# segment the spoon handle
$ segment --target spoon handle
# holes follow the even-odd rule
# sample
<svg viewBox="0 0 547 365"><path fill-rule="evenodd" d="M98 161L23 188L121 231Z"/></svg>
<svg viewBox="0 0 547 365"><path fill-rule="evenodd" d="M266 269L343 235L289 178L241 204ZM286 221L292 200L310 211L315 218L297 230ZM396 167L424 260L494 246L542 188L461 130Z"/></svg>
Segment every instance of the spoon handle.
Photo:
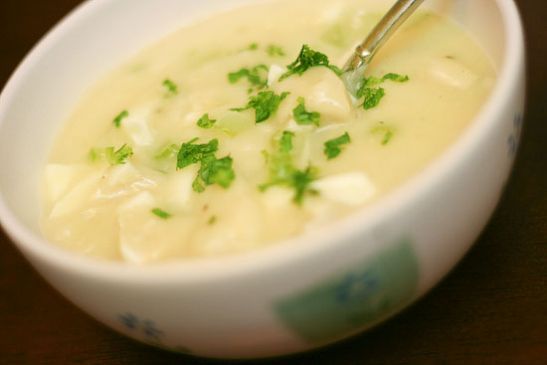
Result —
<svg viewBox="0 0 547 365"><path fill-rule="evenodd" d="M425 0L398 0L394 5L375 27L364 41L364 42L357 47L345 66L343 70L344 74L344 78L349 91L354 95L359 81L358 79L362 79L365 69L380 48L395 32L414 12Z"/></svg>
<svg viewBox="0 0 547 365"><path fill-rule="evenodd" d="M364 41L356 49L353 56L346 66L346 69L354 69L359 67L361 63L369 63L379 49L393 34L414 12L425 0L398 0L395 4L375 27Z"/></svg>

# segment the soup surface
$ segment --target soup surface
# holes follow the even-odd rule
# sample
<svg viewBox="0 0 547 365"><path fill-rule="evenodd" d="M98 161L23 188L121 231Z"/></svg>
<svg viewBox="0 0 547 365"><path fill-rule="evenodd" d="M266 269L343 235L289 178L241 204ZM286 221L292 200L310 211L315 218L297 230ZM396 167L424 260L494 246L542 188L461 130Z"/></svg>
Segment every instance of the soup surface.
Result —
<svg viewBox="0 0 547 365"><path fill-rule="evenodd" d="M56 141L44 173L44 202L42 228L48 238L65 248L101 258L143 264L173 259L237 253L258 248L322 227L373 202L425 168L455 140L474 117L495 83L496 71L487 56L469 35L449 20L428 12L417 13L379 53L363 79L357 99L349 96L338 74L350 53L385 12L386 7L373 0L282 0L248 6L220 14L180 30L137 55L92 87L82 99Z"/></svg>

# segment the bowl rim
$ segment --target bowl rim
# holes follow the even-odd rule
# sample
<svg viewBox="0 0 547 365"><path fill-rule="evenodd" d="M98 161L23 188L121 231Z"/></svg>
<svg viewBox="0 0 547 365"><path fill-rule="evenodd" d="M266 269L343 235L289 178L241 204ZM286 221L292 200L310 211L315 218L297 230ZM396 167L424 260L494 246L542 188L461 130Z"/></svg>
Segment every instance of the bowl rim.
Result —
<svg viewBox="0 0 547 365"><path fill-rule="evenodd" d="M506 36L506 46L496 85L479 113L454 143L421 172L411 178L377 201L345 218L332 223L328 227L317 232L307 233L247 252L218 257L193 258L189 260L182 259L143 266L129 264L124 262L110 262L69 251L51 243L25 226L8 207L4 195L0 190L0 222L6 232L23 253L29 253L66 272L75 272L107 281L151 283L188 282L223 280L300 261L325 251L338 243L331 237L337 237L338 241L349 240L396 213L402 207L421 200L428 191L447 176L457 166L468 158L496 123L502 107L513 98L513 89L520 81L525 58L523 26L518 9L513 0L495 0L500 11ZM108 4L109 0L86 0L67 15L45 35L27 55L10 78L0 96L0 124L11 99L15 97L18 82L50 48L64 32L71 29L73 25L94 13L97 8Z"/></svg>

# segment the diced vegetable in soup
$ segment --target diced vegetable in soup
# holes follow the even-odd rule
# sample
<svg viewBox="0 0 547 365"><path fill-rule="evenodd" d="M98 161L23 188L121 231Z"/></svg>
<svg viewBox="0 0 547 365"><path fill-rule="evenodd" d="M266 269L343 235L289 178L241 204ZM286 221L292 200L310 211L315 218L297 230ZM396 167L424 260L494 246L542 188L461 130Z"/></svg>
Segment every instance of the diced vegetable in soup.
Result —
<svg viewBox="0 0 547 365"><path fill-rule="evenodd" d="M340 79L341 67L353 49L378 20L388 4L370 0L284 0L252 5L221 14L183 29L137 55L92 88L78 105L54 146L44 173L44 204L42 226L47 237L60 246L95 257L144 264L174 259L231 254L256 249L323 227L374 202L421 171L454 142L478 112L494 84L496 75L492 64L472 38L450 20L428 12L417 13L382 50L364 75L357 99L350 97Z"/></svg>

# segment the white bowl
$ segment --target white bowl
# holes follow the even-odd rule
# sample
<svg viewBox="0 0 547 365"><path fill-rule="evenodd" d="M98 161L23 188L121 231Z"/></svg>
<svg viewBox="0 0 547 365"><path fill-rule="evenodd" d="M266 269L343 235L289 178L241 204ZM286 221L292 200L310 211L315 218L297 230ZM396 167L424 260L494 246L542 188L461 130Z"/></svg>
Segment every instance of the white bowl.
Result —
<svg viewBox="0 0 547 365"><path fill-rule="evenodd" d="M524 97L524 52L522 27L515 4L510 0L430 0L426 5L452 17L473 33L499 68L499 79L492 95L472 124L452 147L422 173L376 204L315 234L280 243L274 247L232 257L140 268L117 263L102 262L67 252L47 242L39 231L39 175L54 136L83 91L102 75L142 47L194 19L212 11L252 2L248 0L95 0L86 2L63 21L32 51L10 80L0 98L0 221L17 246L42 275L69 300L103 323L132 338L168 349L208 357L237 358L267 357L309 350L341 339L369 328L393 315L428 291L462 258L486 224L498 201L508 177L519 141Z"/></svg>

